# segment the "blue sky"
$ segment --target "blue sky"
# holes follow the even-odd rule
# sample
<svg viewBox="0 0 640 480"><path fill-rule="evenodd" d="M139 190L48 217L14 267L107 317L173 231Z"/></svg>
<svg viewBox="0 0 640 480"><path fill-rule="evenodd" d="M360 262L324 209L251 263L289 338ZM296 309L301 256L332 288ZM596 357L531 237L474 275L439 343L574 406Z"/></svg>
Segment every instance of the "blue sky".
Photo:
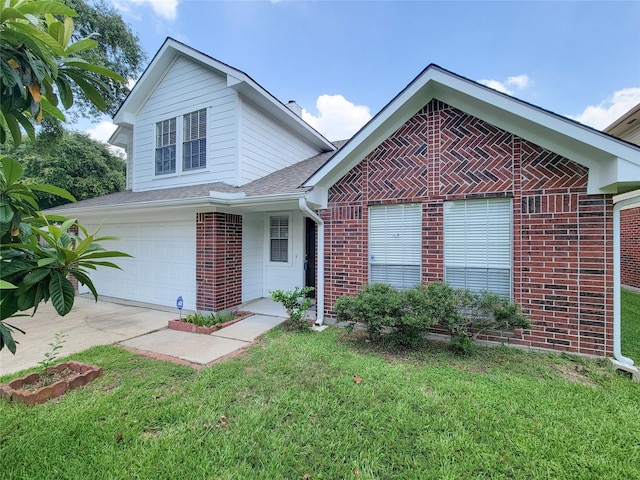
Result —
<svg viewBox="0 0 640 480"><path fill-rule="evenodd" d="M554 112L575 118L597 128L605 127L640 101L640 1L610 2L465 2L271 1L107 0L113 4L137 34L150 60L168 35L245 72L283 102L294 99L304 108L304 118L332 141L348 137L374 115L431 62L471 79L482 82ZM93 127L93 134L100 138L108 137L111 128L104 124Z"/></svg>

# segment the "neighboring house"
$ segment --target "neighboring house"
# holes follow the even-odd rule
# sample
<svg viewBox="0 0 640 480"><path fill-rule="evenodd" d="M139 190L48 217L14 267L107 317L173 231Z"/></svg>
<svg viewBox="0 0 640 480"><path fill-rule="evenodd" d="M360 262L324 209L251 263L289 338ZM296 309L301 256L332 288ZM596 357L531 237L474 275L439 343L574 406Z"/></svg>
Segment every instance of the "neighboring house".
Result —
<svg viewBox="0 0 640 480"><path fill-rule="evenodd" d="M128 191L64 206L58 210L89 225L103 224L103 233L121 237L117 248L135 255L120 262L124 271L99 270L92 276L100 294L167 305L182 295L187 309L220 310L268 295L269 291L304 285L316 286L319 322L333 314L332 307L339 295L353 294L369 282L387 282L399 287L444 280L456 287L489 290L514 297L531 317L532 329L487 337L491 340L598 355L614 352L614 215L612 195L640 187L640 148L498 92L431 64L346 144L328 142L292 111L243 73L169 38L113 119L118 126L111 142L128 150Z"/></svg>
<svg viewBox="0 0 640 480"><path fill-rule="evenodd" d="M621 282L624 287L640 291L640 197L637 203L621 211L620 225L621 231ZM640 103L606 128L604 132L640 146ZM640 190L615 197L623 200L632 196L640 196Z"/></svg>

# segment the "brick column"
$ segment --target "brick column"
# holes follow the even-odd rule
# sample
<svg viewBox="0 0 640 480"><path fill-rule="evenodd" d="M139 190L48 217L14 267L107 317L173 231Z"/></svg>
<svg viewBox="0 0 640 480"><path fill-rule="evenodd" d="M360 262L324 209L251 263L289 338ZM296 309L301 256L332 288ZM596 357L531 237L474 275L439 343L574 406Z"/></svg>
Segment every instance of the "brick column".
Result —
<svg viewBox="0 0 640 480"><path fill-rule="evenodd" d="M242 278L242 216L215 212L197 213L196 224L196 309L213 312L236 307L241 303Z"/></svg>

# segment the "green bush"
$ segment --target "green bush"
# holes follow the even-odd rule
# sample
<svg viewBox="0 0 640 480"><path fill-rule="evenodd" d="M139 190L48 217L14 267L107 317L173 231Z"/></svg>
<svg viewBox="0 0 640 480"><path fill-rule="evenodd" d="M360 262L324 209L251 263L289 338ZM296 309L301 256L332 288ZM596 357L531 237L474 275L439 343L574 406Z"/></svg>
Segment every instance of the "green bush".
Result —
<svg viewBox="0 0 640 480"><path fill-rule="evenodd" d="M391 340L395 343L414 348L423 343L430 328L439 323L449 322L458 318L456 299L452 288L443 282L433 282L426 285L418 285L402 293L403 301L403 310L401 315L391 327L395 327L390 336Z"/></svg>
<svg viewBox="0 0 640 480"><path fill-rule="evenodd" d="M384 327L394 327L403 313L404 305L402 294L390 285L378 283L379 284L366 285L355 297L345 296L338 298L334 307L338 320L349 322L353 326L357 322L365 323L370 340L378 340Z"/></svg>
<svg viewBox="0 0 640 480"><path fill-rule="evenodd" d="M459 355L467 355L471 353L476 349L476 345L474 341L470 336L463 334L456 334L451 337L450 342L448 346L451 351Z"/></svg>
<svg viewBox="0 0 640 480"><path fill-rule="evenodd" d="M282 304L286 310L289 318L282 324L286 329L293 330L306 330L310 327L306 313L312 304L312 300L306 295L315 289L312 287L304 286L306 287L297 287L291 291L278 290L269 292L273 300Z"/></svg>
<svg viewBox="0 0 640 480"><path fill-rule="evenodd" d="M516 328L528 328L530 324L517 303L508 298L487 292L478 294L465 290L455 289L445 283L439 282L432 282L427 285L419 285L403 292L399 291L387 284L379 284L367 285L354 296L343 296L337 299L334 308L338 320L348 322L351 329L358 322L365 323L370 340L380 340L384 328L390 328L389 340L393 343L414 348L420 345L431 327L438 324L451 334L451 349L459 353L470 353L474 347L474 341L478 335L489 330L506 330Z"/></svg>
<svg viewBox="0 0 640 480"><path fill-rule="evenodd" d="M451 348L455 351L468 354L472 349L473 341L481 334L491 330L502 331L517 328L530 328L530 321L523 315L519 304L507 297L484 291L480 293L473 293L467 290L456 290L458 310L461 314L457 319L452 318L449 322L442 324L451 334L452 342ZM463 341L462 337L468 337L472 342ZM464 348L460 347L464 342Z"/></svg>

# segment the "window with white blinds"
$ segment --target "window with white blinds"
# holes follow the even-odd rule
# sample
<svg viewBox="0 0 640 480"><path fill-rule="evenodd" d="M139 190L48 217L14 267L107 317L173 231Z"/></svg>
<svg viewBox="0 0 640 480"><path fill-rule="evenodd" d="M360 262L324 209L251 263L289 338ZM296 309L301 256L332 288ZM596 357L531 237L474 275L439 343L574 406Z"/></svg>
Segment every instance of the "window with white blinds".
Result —
<svg viewBox="0 0 640 480"><path fill-rule="evenodd" d="M289 216L285 215L286 216L270 216L270 262L288 262L288 250L289 228Z"/></svg>
<svg viewBox="0 0 640 480"><path fill-rule="evenodd" d="M202 109L183 116L183 170L189 170L206 167L206 109Z"/></svg>
<svg viewBox="0 0 640 480"><path fill-rule="evenodd" d="M444 247L445 281L455 288L464 288L476 292L486 290L500 295L511 296L512 270L512 198L491 198L444 202Z"/></svg>
<svg viewBox="0 0 640 480"><path fill-rule="evenodd" d="M422 211L421 204L395 204L391 205L370 206L369 211L369 283L386 283L400 289L410 288L421 282L422 234Z"/></svg>

